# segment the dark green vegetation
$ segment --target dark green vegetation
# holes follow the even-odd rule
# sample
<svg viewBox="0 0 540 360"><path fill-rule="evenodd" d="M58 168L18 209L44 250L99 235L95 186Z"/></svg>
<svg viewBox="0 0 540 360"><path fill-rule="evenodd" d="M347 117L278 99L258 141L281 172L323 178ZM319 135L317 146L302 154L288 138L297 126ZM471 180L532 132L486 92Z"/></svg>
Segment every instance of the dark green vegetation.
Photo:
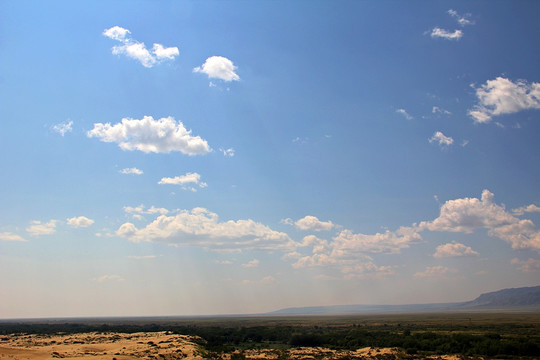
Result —
<svg viewBox="0 0 540 360"><path fill-rule="evenodd" d="M365 347L400 347L410 354L458 354L505 358L540 358L540 312L500 313L470 313L454 312L448 313L336 316L270 317L165 318L94 319L46 320L0 322L0 334L5 335L13 333L73 333L97 331L102 332L139 332L170 331L181 334L199 336L204 347L210 352L230 352L235 349L268 348L280 349L297 346L321 346L333 349L355 349Z"/></svg>

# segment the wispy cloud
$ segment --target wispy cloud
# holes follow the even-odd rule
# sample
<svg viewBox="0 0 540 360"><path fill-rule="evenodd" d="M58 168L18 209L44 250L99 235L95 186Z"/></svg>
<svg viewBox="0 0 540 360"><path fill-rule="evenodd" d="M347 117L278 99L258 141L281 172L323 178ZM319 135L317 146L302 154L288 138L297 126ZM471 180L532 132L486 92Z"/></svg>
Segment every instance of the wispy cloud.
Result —
<svg viewBox="0 0 540 360"><path fill-rule="evenodd" d="M477 104L468 113L473 118L475 123L489 123L493 117L506 114L510 114L525 110L536 109L540 109L540 83L528 83L522 79L515 82L503 77L497 77L496 79L487 81L486 83L475 89L477 100Z"/></svg>
<svg viewBox="0 0 540 360"><path fill-rule="evenodd" d="M267 276L259 280L243 280L242 283L244 285L270 285L276 283L276 279L272 276Z"/></svg>
<svg viewBox="0 0 540 360"><path fill-rule="evenodd" d="M414 118L410 115L409 115L405 109L398 109L397 108L396 113L400 114L406 118L407 120L411 120Z"/></svg>
<svg viewBox="0 0 540 360"><path fill-rule="evenodd" d="M143 119L137 119L123 118L121 122L113 125L109 123L95 123L93 129L87 132L88 138L97 137L103 142L112 142L117 143L120 148L124 150L137 150L147 153L168 153L172 151L177 151L189 155L198 155L205 154L211 151L207 142L198 136L192 136L190 131L186 130L182 122L176 122L173 117L162 118L157 120L150 116L144 116Z"/></svg>
<svg viewBox="0 0 540 360"><path fill-rule="evenodd" d="M235 155L235 150L232 148L225 149L221 148L220 147L220 152L222 152L224 156L229 157L234 157Z"/></svg>
<svg viewBox="0 0 540 360"><path fill-rule="evenodd" d="M259 263L260 263L259 260L255 259L252 260L245 264L242 264L242 267L247 268L251 268L258 267Z"/></svg>
<svg viewBox="0 0 540 360"><path fill-rule="evenodd" d="M463 14L465 15L460 15L456 10L450 9L449 11L448 9L448 14L457 21L460 26L473 25L475 21L470 20L471 14L469 13Z"/></svg>
<svg viewBox="0 0 540 360"><path fill-rule="evenodd" d="M121 174L126 174L126 175L130 174L135 175L142 175L143 173L143 171L135 167L131 167L133 168L125 168L121 170L120 171Z"/></svg>
<svg viewBox="0 0 540 360"><path fill-rule="evenodd" d="M64 122L57 124L56 124L51 128L56 132L59 133L63 138L65 134L69 132L72 132L72 129L73 121L67 121L69 122Z"/></svg>
<svg viewBox="0 0 540 360"><path fill-rule="evenodd" d="M193 72L204 73L210 78L220 79L227 82L234 81L239 81L240 77L236 74L237 66L234 65L232 61L227 58L220 56L212 56L207 58L204 64L193 69ZM214 86L216 84L210 83Z"/></svg>
<svg viewBox="0 0 540 360"><path fill-rule="evenodd" d="M2 232L4 233L0 233L0 241L11 242L28 242L24 238L18 235L8 232Z"/></svg>
<svg viewBox="0 0 540 360"><path fill-rule="evenodd" d="M414 276L416 278L434 278L439 279L446 278L448 274L457 273L457 270L442 266L433 266L431 267L427 267L425 271L415 273Z"/></svg>
<svg viewBox="0 0 540 360"><path fill-rule="evenodd" d="M438 27L436 27L432 30L431 34L431 38L442 38L448 40L457 40L461 39L463 35L463 31L458 29L452 32L442 29Z"/></svg>
<svg viewBox="0 0 540 360"><path fill-rule="evenodd" d="M150 68L166 60L172 60L179 55L179 51L177 47L165 47L158 43L154 43L152 49L149 51L144 43L136 41L130 37L131 32L127 29L117 26L115 26L108 29L104 30L103 35L113 40L121 42L123 44L112 47L112 53L116 55L124 55L137 60L145 67Z"/></svg>
<svg viewBox="0 0 540 360"><path fill-rule="evenodd" d="M110 274L112 275L104 275L96 278L92 278L91 281L100 283L107 282L122 282L125 280L124 278L120 276L115 274Z"/></svg>
<svg viewBox="0 0 540 360"><path fill-rule="evenodd" d="M540 260L536 259L530 258L526 260L520 260L516 258L515 258L511 260L511 264L518 265L518 270L527 273L535 272L539 272L540 270Z"/></svg>

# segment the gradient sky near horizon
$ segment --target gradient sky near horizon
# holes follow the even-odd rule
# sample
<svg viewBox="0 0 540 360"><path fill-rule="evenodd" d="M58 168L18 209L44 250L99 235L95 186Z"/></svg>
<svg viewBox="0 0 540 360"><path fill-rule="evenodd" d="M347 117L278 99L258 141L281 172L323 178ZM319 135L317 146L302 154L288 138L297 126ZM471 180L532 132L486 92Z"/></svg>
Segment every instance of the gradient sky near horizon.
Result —
<svg viewBox="0 0 540 360"><path fill-rule="evenodd" d="M526 1L127 1L22 1L0 2L0 318L232 314L267 312L286 307L349 304L395 304L464 301L501 288L539 285L540 256L540 2Z"/></svg>

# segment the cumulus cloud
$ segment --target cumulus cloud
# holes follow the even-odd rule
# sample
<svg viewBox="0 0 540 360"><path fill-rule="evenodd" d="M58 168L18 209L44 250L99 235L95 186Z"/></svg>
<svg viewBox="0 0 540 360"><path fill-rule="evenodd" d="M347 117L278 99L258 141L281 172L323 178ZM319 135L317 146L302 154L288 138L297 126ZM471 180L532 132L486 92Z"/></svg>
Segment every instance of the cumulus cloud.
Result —
<svg viewBox="0 0 540 360"><path fill-rule="evenodd" d="M417 227L419 231L426 229L432 231L456 232L471 233L478 229L487 229L490 236L497 237L506 241L515 249L531 249L540 250L540 233L532 221L520 219L507 212L504 206L499 205L494 202L494 194L488 190L484 190L480 199L476 198L466 198L451 200L442 205L439 217L432 221L425 221L420 223Z"/></svg>
<svg viewBox="0 0 540 360"><path fill-rule="evenodd" d="M25 229L32 236L50 235L55 233L56 231L56 227L57 221L55 220L50 220L49 222L45 223L43 223L39 221L33 221L31 225Z"/></svg>
<svg viewBox="0 0 540 360"><path fill-rule="evenodd" d="M463 244L454 242L438 246L433 256L436 258L453 257L475 256L479 254L476 251L472 250L472 248Z"/></svg>
<svg viewBox="0 0 540 360"><path fill-rule="evenodd" d="M65 134L72 131L72 129L73 121L67 121L69 122L64 122L57 124L52 127L53 130L58 133L59 133L63 138Z"/></svg>
<svg viewBox="0 0 540 360"><path fill-rule="evenodd" d="M127 174L138 175L142 175L143 173L143 171L135 167L131 167L133 168L125 168L121 170L120 171L121 174Z"/></svg>
<svg viewBox="0 0 540 360"><path fill-rule="evenodd" d="M319 231L325 231L330 230L336 226L330 221L320 221L317 217L308 215L303 218L298 220L294 223L297 228L302 230Z"/></svg>
<svg viewBox="0 0 540 360"><path fill-rule="evenodd" d="M121 282L125 280L124 278L118 275L112 274L110 275L104 275L97 278L94 278L90 280L92 281L100 283L113 281L114 282Z"/></svg>
<svg viewBox="0 0 540 360"><path fill-rule="evenodd" d="M121 149L130 151L137 150L147 153L168 153L172 151L177 151L189 155L196 155L205 154L211 151L206 141L197 136L192 136L190 131L186 130L182 122L176 122L173 117L162 118L157 120L150 116L144 116L143 119L137 119L123 118L121 122L113 125L109 123L95 123L93 129L87 132L88 138L97 137L103 142L116 142Z"/></svg>
<svg viewBox="0 0 540 360"><path fill-rule="evenodd" d="M116 55L124 55L137 60L145 67L150 68L166 60L172 60L179 55L179 51L177 47L165 47L158 43L154 43L152 49L149 51L144 43L136 41L130 37L131 32L127 29L115 25L114 27L107 29L103 32L103 35L113 40L121 42L121 45L117 45L112 48L112 53Z"/></svg>
<svg viewBox="0 0 540 360"><path fill-rule="evenodd" d="M520 207L512 210L512 214L520 216L526 214L524 213L540 212L540 207L536 206L538 205L531 204L531 205Z"/></svg>
<svg viewBox="0 0 540 360"><path fill-rule="evenodd" d="M232 61L224 57L220 56L212 56L207 58L204 64L193 69L193 72L204 73L210 78L220 79L227 82L240 80L240 78L235 72L237 68Z"/></svg>
<svg viewBox="0 0 540 360"><path fill-rule="evenodd" d="M131 214L134 218L139 220L143 220L142 214L157 214L164 215L166 214L170 211L164 208L158 208L152 205L150 208L146 209L145 210L145 206L141 204L141 205L134 207L128 206L124 206L123 209L127 214Z"/></svg>
<svg viewBox="0 0 540 360"><path fill-rule="evenodd" d="M415 273L414 276L416 278L443 278L448 274L455 273L458 271L457 270L442 266L434 266L430 267L427 267L425 271Z"/></svg>
<svg viewBox="0 0 540 360"><path fill-rule="evenodd" d="M511 260L511 263L515 265L519 265L517 270L527 273L540 271L540 260L530 258L527 260L520 260L516 258L515 258Z"/></svg>
<svg viewBox="0 0 540 360"><path fill-rule="evenodd" d="M257 267L259 264L260 263L259 260L255 259L252 260L245 264L242 264L242 267L246 268L250 268Z"/></svg>
<svg viewBox="0 0 540 360"><path fill-rule="evenodd" d="M171 216L162 215L142 229L138 229L134 224L128 222L121 225L115 233L119 236L124 237L133 242L140 242L144 241L164 243L177 246L194 246L217 251L244 251L257 250L290 252L298 246L287 234L275 231L267 226L249 219L236 221L232 220L221 222L217 214L203 208L195 208L191 210L180 210L178 214Z"/></svg>
<svg viewBox="0 0 540 360"><path fill-rule="evenodd" d="M478 103L467 113L473 118L475 123L489 123L494 116L510 114L525 110L536 109L540 109L540 83L528 83L522 79L515 82L503 77L497 77L496 79L487 81L486 83L475 89L477 99Z"/></svg>
<svg viewBox="0 0 540 360"><path fill-rule="evenodd" d="M452 32L442 29L438 27L436 27L432 30L431 34L431 38L442 38L448 40L457 40L461 39L463 35L463 31L458 29Z"/></svg>
<svg viewBox="0 0 540 360"><path fill-rule="evenodd" d="M402 115L408 120L412 120L414 118L410 115L409 115L405 109L399 109L395 111L397 112L395 113L398 113Z"/></svg>
<svg viewBox="0 0 540 360"><path fill-rule="evenodd" d="M192 184L196 185L201 188L207 187L206 183L200 181L200 174L196 173L186 173L185 175L177 176L172 178L168 177L163 178L157 183L163 185L178 185L182 186L184 190L196 191L195 187L187 187L186 184Z"/></svg>
<svg viewBox="0 0 540 360"><path fill-rule="evenodd" d="M69 218L66 220L68 225L79 228L80 227L87 227L91 226L94 222L95 221L84 216L78 216L80 217L75 217Z"/></svg>
<svg viewBox="0 0 540 360"><path fill-rule="evenodd" d="M2 232L4 233L0 233L0 241L11 242L27 242L27 240L26 240L20 236L9 232Z"/></svg>
<svg viewBox="0 0 540 360"><path fill-rule="evenodd" d="M446 136L441 132L437 130L429 140L430 143L438 143L439 146L443 148L447 147L453 144L454 141L453 138Z"/></svg>

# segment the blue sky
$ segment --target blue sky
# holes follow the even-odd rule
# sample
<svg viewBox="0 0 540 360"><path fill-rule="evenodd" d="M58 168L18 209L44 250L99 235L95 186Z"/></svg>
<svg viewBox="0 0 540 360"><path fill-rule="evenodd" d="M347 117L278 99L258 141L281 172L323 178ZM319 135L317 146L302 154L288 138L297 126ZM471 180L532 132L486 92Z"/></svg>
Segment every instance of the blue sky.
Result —
<svg viewBox="0 0 540 360"><path fill-rule="evenodd" d="M264 312L292 306L347 304L390 304L462 301L499 288L537 285L540 268L540 144L540 63L538 14L540 3L523 1L433 2L304 1L216 2L153 1L69 2L4 1L0 5L0 170L0 318L24 317L223 314Z"/></svg>

